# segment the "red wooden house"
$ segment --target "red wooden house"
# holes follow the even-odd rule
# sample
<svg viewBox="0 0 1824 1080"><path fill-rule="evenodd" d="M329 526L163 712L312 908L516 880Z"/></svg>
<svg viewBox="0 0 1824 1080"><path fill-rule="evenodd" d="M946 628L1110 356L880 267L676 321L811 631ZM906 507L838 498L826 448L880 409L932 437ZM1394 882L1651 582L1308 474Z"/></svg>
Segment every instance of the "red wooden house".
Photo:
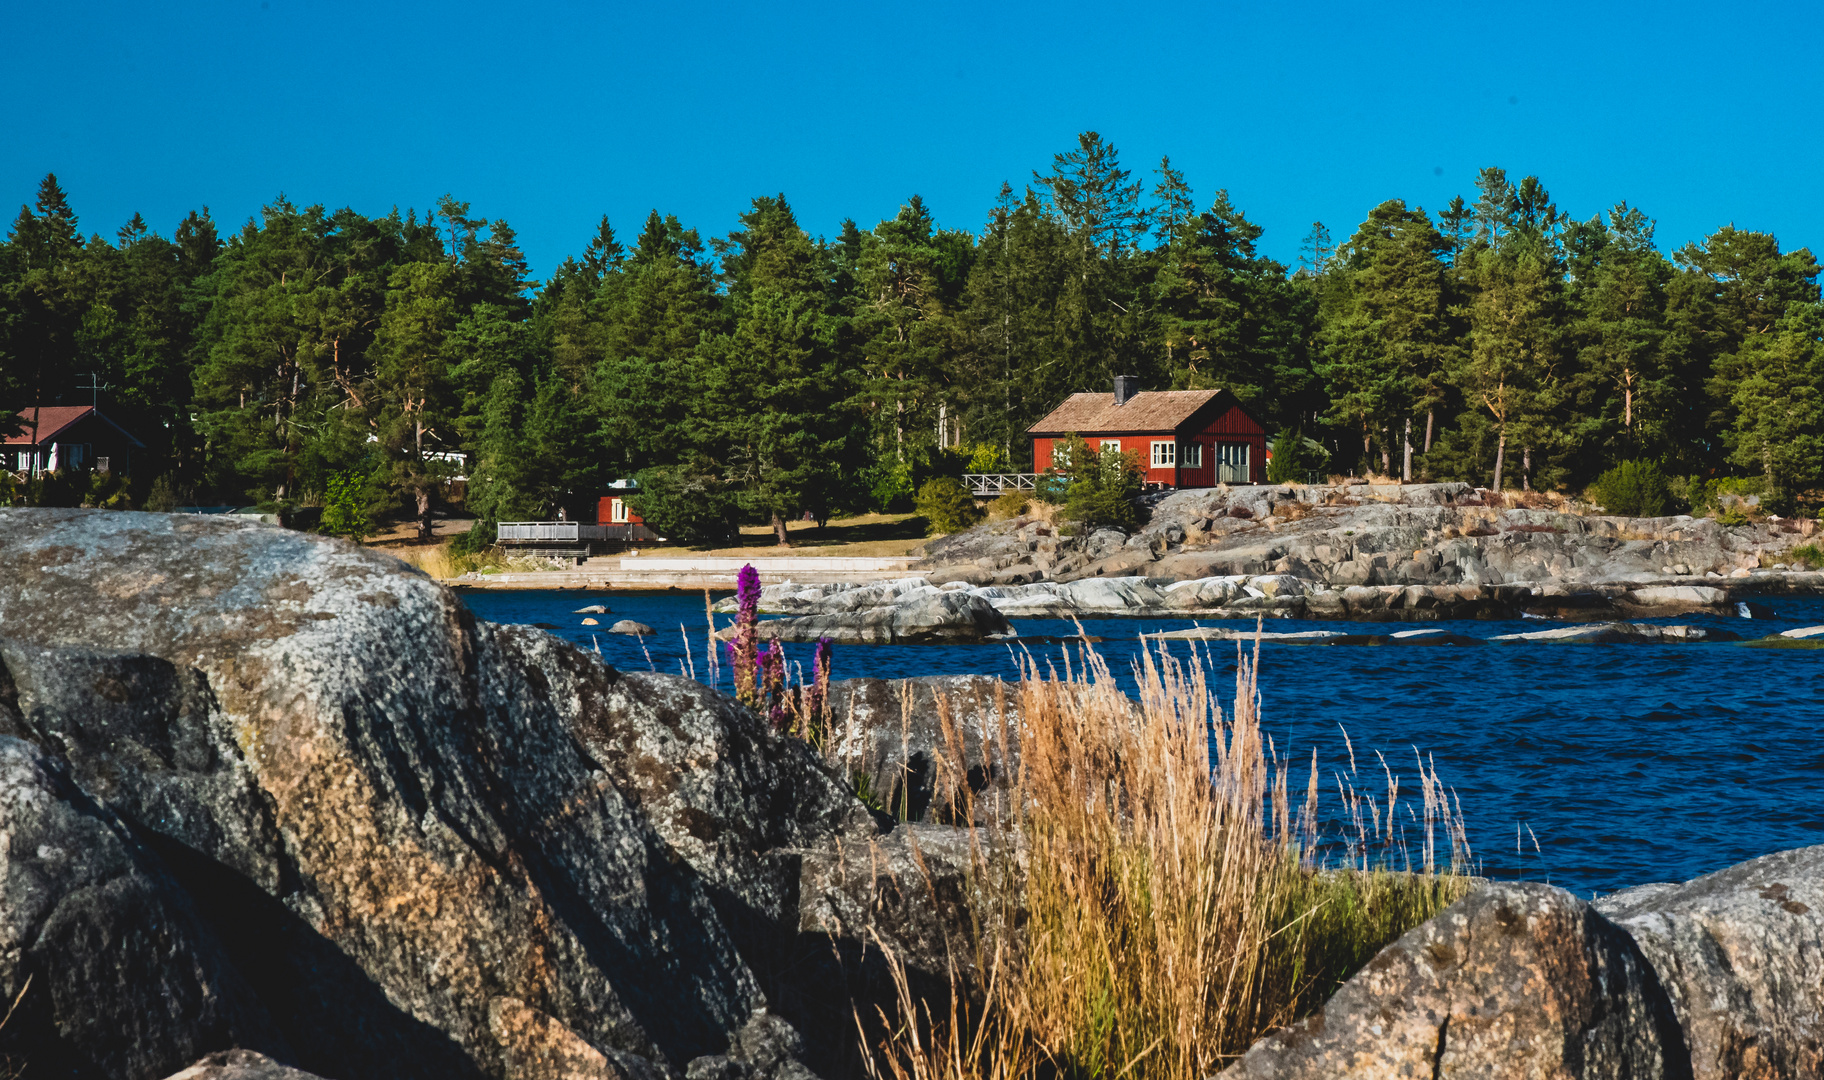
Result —
<svg viewBox="0 0 1824 1080"><path fill-rule="evenodd" d="M89 470L129 475L132 451L145 449L145 444L92 406L47 406L34 410L28 408L14 420L22 431L0 440L0 466L23 476L70 470Z"/></svg>
<svg viewBox="0 0 1824 1080"><path fill-rule="evenodd" d="M609 487L616 493L601 496L597 499L595 524L610 528L609 537L628 541L657 539L656 534L646 527L642 517L632 510L626 497L638 492L638 484L631 481L617 481Z"/></svg>
<svg viewBox="0 0 1824 1080"><path fill-rule="evenodd" d="M1075 434L1097 449L1112 446L1138 455L1147 485L1178 488L1266 482L1266 430L1228 390L1138 392L1136 377L1117 376L1112 394L1077 393L1030 428L1035 472L1066 464L1056 459L1068 435Z"/></svg>

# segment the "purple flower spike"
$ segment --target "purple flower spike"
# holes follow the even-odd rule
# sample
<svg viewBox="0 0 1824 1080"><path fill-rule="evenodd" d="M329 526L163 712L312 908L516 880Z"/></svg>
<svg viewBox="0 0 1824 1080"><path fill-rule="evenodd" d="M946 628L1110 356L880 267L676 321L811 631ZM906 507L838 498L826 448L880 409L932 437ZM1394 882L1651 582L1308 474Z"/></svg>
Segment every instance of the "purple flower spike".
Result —
<svg viewBox="0 0 1824 1080"><path fill-rule="evenodd" d="M737 574L737 591L738 621L745 623L755 621L761 591L760 577L757 570L747 563Z"/></svg>
<svg viewBox="0 0 1824 1080"><path fill-rule="evenodd" d="M757 624L761 586L758 572L750 564L744 566L737 575L737 616L730 646L730 666L735 682L736 697L751 708L760 710L764 693L764 677L761 658L765 653L756 651L758 643Z"/></svg>

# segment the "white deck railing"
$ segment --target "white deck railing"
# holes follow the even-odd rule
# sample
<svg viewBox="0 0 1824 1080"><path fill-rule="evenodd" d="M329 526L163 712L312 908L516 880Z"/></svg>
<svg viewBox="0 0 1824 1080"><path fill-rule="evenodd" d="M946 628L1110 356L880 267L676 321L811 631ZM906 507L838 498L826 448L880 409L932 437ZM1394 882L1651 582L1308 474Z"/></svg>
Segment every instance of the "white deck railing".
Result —
<svg viewBox="0 0 1824 1080"><path fill-rule="evenodd" d="M542 521L524 522L499 522L497 535L499 540L541 541L545 540L575 542L581 540L579 522Z"/></svg>
<svg viewBox="0 0 1824 1080"><path fill-rule="evenodd" d="M988 474L963 474L963 484L975 495L997 495L1010 491L1032 491L1036 489L1036 482L1040 475L1035 473L992 473Z"/></svg>

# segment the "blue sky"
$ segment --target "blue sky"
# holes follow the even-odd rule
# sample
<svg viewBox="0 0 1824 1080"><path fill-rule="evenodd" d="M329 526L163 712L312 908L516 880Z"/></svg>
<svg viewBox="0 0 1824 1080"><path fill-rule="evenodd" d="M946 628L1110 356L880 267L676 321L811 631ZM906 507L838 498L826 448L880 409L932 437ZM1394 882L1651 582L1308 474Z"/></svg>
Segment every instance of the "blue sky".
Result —
<svg viewBox="0 0 1824 1080"><path fill-rule="evenodd" d="M845 216L868 228L919 192L945 226L979 230L1002 179L1022 184L1085 129L1099 130L1137 173L1149 173L1164 152L1187 173L1201 206L1221 187L1265 231L1265 252L1290 263L1314 219L1343 239L1378 201L1398 196L1435 212L1489 163L1542 178L1563 209L1584 218L1624 198L1656 219L1667 251L1727 223L1777 233L1785 247L1824 245L1824 141L1820 137L1824 4L928 4L359 4L287 0L136 4L79 2L0 5L0 84L11 107L0 133L0 205L8 221L47 170L59 174L88 230L109 235L137 210L165 236L188 209L208 204L226 232L278 195L373 213L428 205L446 191L514 225L539 277L583 247L604 212L626 238L654 206L711 235L726 232L754 195L784 191L812 233L833 234Z"/></svg>

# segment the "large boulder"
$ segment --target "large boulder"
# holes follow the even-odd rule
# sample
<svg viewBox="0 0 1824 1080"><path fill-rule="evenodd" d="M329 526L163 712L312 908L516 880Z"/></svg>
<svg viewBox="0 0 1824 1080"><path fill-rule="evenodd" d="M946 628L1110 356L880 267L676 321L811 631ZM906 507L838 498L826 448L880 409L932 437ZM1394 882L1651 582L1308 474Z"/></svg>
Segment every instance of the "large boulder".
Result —
<svg viewBox="0 0 1824 1080"><path fill-rule="evenodd" d="M241 1048L209 1054L189 1067L171 1075L167 1080L322 1080L318 1076L282 1064L260 1053Z"/></svg>
<svg viewBox="0 0 1824 1080"><path fill-rule="evenodd" d="M789 641L813 641L825 636L838 643L968 643L1008 636L1015 632L1007 620L986 598L966 589L940 589L929 586L901 594L890 605L822 614L767 620L760 623L757 631L763 639ZM834 603L847 606L854 600L838 593ZM725 638L733 631L726 629L719 633Z"/></svg>
<svg viewBox="0 0 1824 1080"><path fill-rule="evenodd" d="M294 1066L333 1077L676 1076L700 1062L790 1070L774 1052L741 1056L740 1035L765 1022L767 999L726 913L756 912L795 928L794 865L738 896L729 885L776 843L811 844L846 821L841 789L811 784L816 762L718 702L697 701L657 676L632 679L539 631L477 622L447 589L370 549L236 521L134 513L0 509L0 663L10 675L15 755L29 801L0 807L14 850L49 806L93 835L94 867L70 862L54 839L36 843L28 893L6 913L22 935L47 925L93 926L55 947L55 960L92 992L58 992L55 972L37 978L5 1036L24 1052L53 1058L72 1033L106 1029L134 997L166 990L97 990L138 970L132 928L157 919L141 951L168 961L169 995L144 1009L144 1025L164 1026L162 1009L187 1012L165 1035L117 1051L94 1039L95 1075L153 1078L243 1041ZM691 753L734 758L693 786ZM30 950L0 975L41 970Z"/></svg>
<svg viewBox="0 0 1824 1080"><path fill-rule="evenodd" d="M13 1009L0 1035L0 1055L35 1074L83 1077L161 1076L218 1045L248 1045L284 1053L288 1047L272 1018L156 855L134 837L128 825L76 787L58 764L18 737L0 736L0 1000ZM0 667L0 724L17 731L18 714L8 707L5 669Z"/></svg>
<svg viewBox="0 0 1824 1080"><path fill-rule="evenodd" d="M1388 946L1333 996L1320 1013L1261 1039L1220 1076L1234 1080L1325 1080L1345 1076L1370 1080L1419 1077L1497 1080L1552 1077L1613 1080L1686 1076L1683 1037L1653 970L1630 937L1567 891L1536 884L1487 884Z"/></svg>
<svg viewBox="0 0 1824 1080"><path fill-rule="evenodd" d="M880 810L906 821L984 824L1005 819L1013 773L1017 770L1022 722L1020 687L987 676L965 675L889 680L865 678L832 682L828 694L830 717L825 755L838 773L866 793Z"/></svg>
<svg viewBox="0 0 1824 1080"><path fill-rule="evenodd" d="M1682 1027L1690 1055L1691 1075L1700 1080L1814 1077L1824 1075L1824 845L1763 856L1680 885L1641 886L1597 901L1595 907L1631 935L1656 971Z"/></svg>
<svg viewBox="0 0 1824 1080"><path fill-rule="evenodd" d="M1615 1078L1771 1079L1824 1076L1824 845L1766 855L1681 885L1659 884L1631 888L1590 905L1548 885L1486 885L1389 946L1339 990L1318 1014L1266 1036L1222 1075L1232 1078L1364 1077Z"/></svg>

